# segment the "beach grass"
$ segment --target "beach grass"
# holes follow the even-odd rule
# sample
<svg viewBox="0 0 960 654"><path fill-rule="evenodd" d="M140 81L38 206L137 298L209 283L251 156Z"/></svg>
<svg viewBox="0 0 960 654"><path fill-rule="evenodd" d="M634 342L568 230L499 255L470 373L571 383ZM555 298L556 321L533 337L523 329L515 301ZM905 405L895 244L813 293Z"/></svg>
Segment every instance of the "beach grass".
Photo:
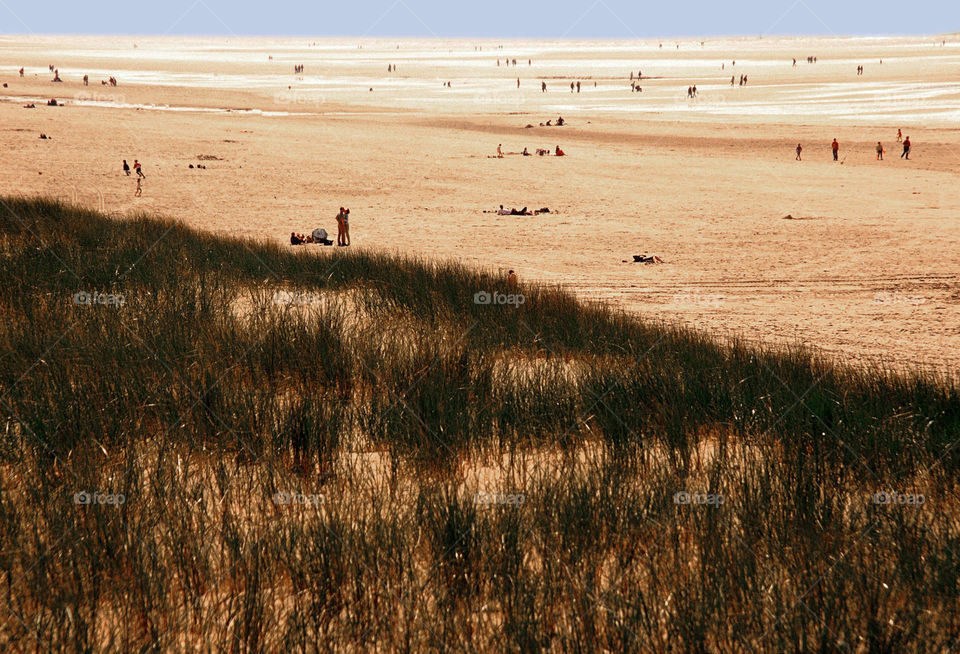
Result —
<svg viewBox="0 0 960 654"><path fill-rule="evenodd" d="M960 646L960 516L957 475L960 464L960 395L955 381L925 370L912 373L848 364L800 347L748 345L577 299L560 288L509 281L490 270L361 250L245 241L197 231L160 216L114 218L42 198L0 200L0 411L4 420L0 451L0 648L18 651L749 651L950 652Z"/></svg>

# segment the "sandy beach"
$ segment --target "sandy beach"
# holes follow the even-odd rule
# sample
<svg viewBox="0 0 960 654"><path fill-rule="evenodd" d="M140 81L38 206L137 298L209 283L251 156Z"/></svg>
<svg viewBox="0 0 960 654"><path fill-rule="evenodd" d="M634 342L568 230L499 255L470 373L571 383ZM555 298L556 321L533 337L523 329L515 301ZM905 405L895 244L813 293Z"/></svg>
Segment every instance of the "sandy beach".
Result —
<svg viewBox="0 0 960 654"><path fill-rule="evenodd" d="M321 41L287 40L6 37L0 39L1 194L47 194L120 215L141 211L172 215L204 230L285 241L291 231L308 232L319 225L334 233L337 207L351 207L353 246L459 260L494 269L516 269L523 279L562 283L585 297L606 300L650 318L694 324L710 332L771 343L804 343L850 358L953 371L960 360L960 178L960 42L931 37L903 39L750 39L698 42L526 42L497 44L466 41ZM144 195L134 198L135 181L121 172L121 160L144 164ZM537 216L501 216L490 213L499 206L552 210ZM559 146L568 157L522 157L517 152ZM624 262L639 253L659 255L666 263L649 266ZM897 129L914 142L909 161L900 158ZM629 74L643 70L642 92L632 92ZM830 143L838 138L842 163L832 161ZM55 64L64 82L53 83L48 64ZM886 148L885 161L875 161L877 140ZM563 114L564 127L539 127ZM750 77L746 87L729 83L743 73ZM803 143L803 162L794 161L796 143ZM100 85L111 74L119 79L118 87ZM571 93L569 82L582 81L581 93ZM697 98L685 97L691 84L699 86ZM498 143L510 155L495 159ZM66 106L45 106L51 97Z"/></svg>

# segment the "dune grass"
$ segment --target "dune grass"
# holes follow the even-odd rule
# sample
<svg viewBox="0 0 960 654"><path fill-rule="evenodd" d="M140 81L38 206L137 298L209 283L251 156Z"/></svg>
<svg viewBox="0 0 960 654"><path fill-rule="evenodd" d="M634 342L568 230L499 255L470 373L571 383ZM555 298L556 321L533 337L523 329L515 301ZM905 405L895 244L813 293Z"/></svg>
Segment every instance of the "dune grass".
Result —
<svg viewBox="0 0 960 654"><path fill-rule="evenodd" d="M577 300L560 288L524 284L514 290L499 275L459 265L360 251L247 243L195 231L166 219L142 216L120 220L42 199L4 198L0 204L0 408L4 421L0 455L0 648L21 651L752 651L947 652L960 645L958 468L960 464L960 395L952 379L850 366L801 348L746 346ZM524 295L522 305L476 303L477 292Z"/></svg>

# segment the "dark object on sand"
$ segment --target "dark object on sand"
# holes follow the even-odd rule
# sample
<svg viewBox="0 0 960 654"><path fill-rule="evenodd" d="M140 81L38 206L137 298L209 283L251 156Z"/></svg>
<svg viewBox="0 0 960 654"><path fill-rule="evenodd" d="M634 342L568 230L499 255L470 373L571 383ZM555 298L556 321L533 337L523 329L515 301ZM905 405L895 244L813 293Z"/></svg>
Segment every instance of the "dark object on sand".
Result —
<svg viewBox="0 0 960 654"><path fill-rule="evenodd" d="M44 139L45 140L49 138L45 133L41 133L39 137L40 139Z"/></svg>
<svg viewBox="0 0 960 654"><path fill-rule="evenodd" d="M633 262L652 264L650 263L663 263L663 260L659 257L655 255L633 255Z"/></svg>
<svg viewBox="0 0 960 654"><path fill-rule="evenodd" d="M58 103L56 99L50 99L47 104L49 106L58 106Z"/></svg>
<svg viewBox="0 0 960 654"><path fill-rule="evenodd" d="M194 168L193 164L189 164L188 167L188 168L192 169Z"/></svg>
<svg viewBox="0 0 960 654"><path fill-rule="evenodd" d="M544 207L538 210L539 213L550 213L550 209L548 207Z"/></svg>

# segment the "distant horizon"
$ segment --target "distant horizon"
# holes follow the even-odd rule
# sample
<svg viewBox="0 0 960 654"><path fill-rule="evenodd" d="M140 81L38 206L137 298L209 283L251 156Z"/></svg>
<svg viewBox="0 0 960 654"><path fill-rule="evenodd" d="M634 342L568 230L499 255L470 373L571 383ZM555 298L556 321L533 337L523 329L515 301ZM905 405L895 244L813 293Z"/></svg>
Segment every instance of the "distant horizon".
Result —
<svg viewBox="0 0 960 654"><path fill-rule="evenodd" d="M41 38L78 38L99 37L161 39L185 39L189 38L208 39L352 39L373 41L394 40L437 40L466 41L470 40L510 42L517 41L545 41L646 42L659 40L668 43L730 39L756 40L767 39L803 39L808 38L831 39L871 39L928 38L933 39L960 38L960 33L868 33L828 34L804 33L734 34L627 36L552 36L548 35L528 36L450 35L422 35L380 34L376 35L332 34L200 33L178 33L174 34L105 32L0 32L0 38L36 37Z"/></svg>
<svg viewBox="0 0 960 654"><path fill-rule="evenodd" d="M652 4L618 0L489 0L485 2L456 4L434 0L355 0L349 3L305 3L298 0L275 0L270 4L243 5L225 0L174 0L161 4L136 4L118 12L116 3L100 0L77 4L56 0L41 5L30 0L0 0L0 35L97 36L213 36L321 38L578 39L694 39L750 37L822 37L947 36L960 32L960 10L931 0L916 0L906 7L895 0L734 0L723 3L689 0Z"/></svg>

